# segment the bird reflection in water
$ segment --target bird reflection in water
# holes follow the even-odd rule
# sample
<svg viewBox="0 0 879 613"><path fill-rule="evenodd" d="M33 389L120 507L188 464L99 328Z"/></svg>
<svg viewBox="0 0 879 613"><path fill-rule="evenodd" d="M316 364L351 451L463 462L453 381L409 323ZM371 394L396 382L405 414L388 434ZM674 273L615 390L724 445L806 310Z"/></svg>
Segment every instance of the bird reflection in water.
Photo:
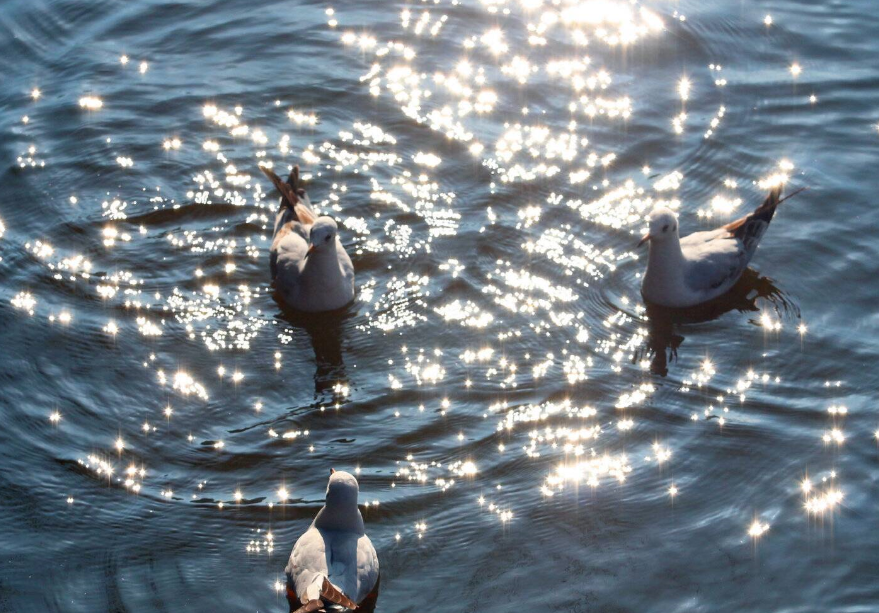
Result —
<svg viewBox="0 0 879 613"><path fill-rule="evenodd" d="M772 304L777 313L785 313L800 318L799 308L778 288L770 278L761 275L749 267L743 273L738 282L725 294L711 301L688 308L671 308L653 304L645 301L647 320L647 340L641 351L634 356L637 363L646 358L650 360L650 372L666 377L668 370L668 363L677 359L678 349L685 339L678 329L683 325L703 323L714 320L731 311L748 312L759 312L758 300L763 299Z"/></svg>
<svg viewBox="0 0 879 613"><path fill-rule="evenodd" d="M279 301L280 310L278 317L295 328L305 331L309 336L315 356L316 370L314 377L316 397L334 394L340 386L347 387L347 375L342 353L342 342L345 335L345 324L355 312L354 304L333 311L314 313L307 313L288 309Z"/></svg>

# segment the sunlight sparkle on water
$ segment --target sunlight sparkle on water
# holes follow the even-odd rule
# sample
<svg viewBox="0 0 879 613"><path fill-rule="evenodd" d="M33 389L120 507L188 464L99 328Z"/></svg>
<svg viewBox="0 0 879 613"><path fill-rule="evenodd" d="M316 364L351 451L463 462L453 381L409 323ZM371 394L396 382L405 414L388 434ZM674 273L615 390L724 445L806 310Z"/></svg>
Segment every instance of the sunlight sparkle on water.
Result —
<svg viewBox="0 0 879 613"><path fill-rule="evenodd" d="M826 512L831 512L842 503L843 498L843 494L840 490L831 488L824 491L814 496L808 497L804 504L806 511L812 514L822 514Z"/></svg>
<svg viewBox="0 0 879 613"><path fill-rule="evenodd" d="M845 436L841 429L837 428L833 428L823 434L822 439L825 443L835 443L840 446L845 440Z"/></svg>
<svg viewBox="0 0 879 613"><path fill-rule="evenodd" d="M748 532L749 536L755 539L759 538L769 530L769 525L766 523L762 523L758 520L755 519L749 527Z"/></svg>
<svg viewBox="0 0 879 613"><path fill-rule="evenodd" d="M298 157L310 176L326 178L316 208L337 218L358 254L397 270L390 282L376 274L358 290L364 314L350 329L375 339L401 337L410 344L389 359L378 386L400 402L390 408L397 428L443 425L436 438L450 444L451 455L399 461L390 488L467 489L478 495L479 510L504 526L514 518L492 478L495 457L507 460L521 454L535 480L529 494L549 496L582 486L640 487L651 477L652 491L676 499L680 490L668 476L674 443L658 441L648 406L653 393L700 395L684 412L699 426L711 419L722 425L754 384L767 381L769 374L731 374L723 354L692 362L678 389L666 389L639 369L650 365L637 354L648 340L644 307L626 288L593 325L581 299L633 260L626 242L656 205L682 210L683 173L660 158L647 161L613 145L605 134L624 132L642 103L629 88L630 76L611 74L601 50L629 44L665 29L660 17L628 1L488 0L467 9L496 15L489 30L451 31L438 6L401 11L402 33L332 32L363 65L359 87L401 113L402 124L339 123L272 97L268 112L252 99L202 104L206 134L186 135L192 150L175 154L183 145L172 124L153 134L146 149L175 164L191 153L206 158L206 167L193 169L194 186L176 201L152 190L142 199L107 193L101 214L119 221L103 228L93 270L105 270L110 246L124 254L133 226L187 257L180 288L123 272L90 288L113 317L102 329L109 336L131 331L147 350L134 358L159 378L161 399L146 408L153 417L160 410L170 423L137 422L115 440L116 451L130 455L122 435L137 449L169 431L188 443L185 454L212 448L211 458L240 453L246 443L213 412L198 413L209 392L196 378L216 371L215 393L244 411L242 420L256 419L261 445L295 447L310 431L283 425L282 402L271 393L271 380L283 380L280 345L294 347L299 340L291 327L273 319L265 283L253 274L254 260L266 256L277 200L255 165L287 171ZM504 254L488 269L447 257L429 272L411 264L424 254L451 253L442 241L468 227L450 183L459 152L467 152L491 174L490 190L500 199L514 183L522 201L512 210L487 205L476 223L488 237L505 223L515 224L512 255ZM682 76L677 65L657 86L682 102L662 119L663 138L685 144L692 129L710 139L726 127L726 108L717 101L701 106L701 78ZM348 375L336 375L313 410L296 416L297 421L343 414L364 395L347 354ZM217 218L202 228L164 228L142 217L129 227L124 219L136 206L161 212L194 205ZM742 205L736 179L702 192L700 218L731 215ZM44 243L29 249L35 259L61 277L90 273L90 266ZM287 486L256 485L236 475L215 489L243 504L245 488L257 499L291 500ZM586 383L607 370L622 383L592 407L564 397L543 402L543 389L582 399ZM805 480L801 485L807 511L816 515L842 504L842 491ZM456 51L438 65L422 59L420 42L441 32L454 40ZM455 331L448 346L414 347L425 322ZM132 147L109 154L123 168L151 169L144 149ZM180 340L202 342L205 363L165 350ZM841 445L844 410L834 404L824 441ZM40 293L41 317L70 323L69 313ZM412 146L400 125L413 122L437 134ZM15 309L34 315L38 299L23 290L10 300ZM786 181L795 167L784 159L760 187ZM560 92L558 115L531 90ZM129 466L125 487L137 493L143 473ZM766 330L780 331L782 322L766 310L759 320ZM249 344L263 325L278 327L265 344ZM582 222L608 230L599 241L580 230ZM747 533L756 540L770 528L755 518ZM269 550L272 536L249 543L248 553ZM710 83L724 88L720 64L710 64ZM470 290L467 295L443 294L450 279ZM102 109L99 97L83 96L82 109ZM111 462L95 459L101 475L114 473ZM540 194L533 185L555 181L559 187ZM336 11L326 8L327 27L337 27ZM102 344L115 350L122 339L100 338ZM428 526L419 520L413 532L421 540ZM367 197L363 208L350 205L354 195ZM173 433L172 424L203 416ZM241 211L240 219L216 205L224 204ZM210 500L212 513L229 502ZM794 62L789 73L797 78L803 69ZM61 412L53 411L48 421L59 424ZM619 234L621 247L603 238ZM494 434L486 446L482 427ZM540 387L541 401L527 396Z"/></svg>
<svg viewBox="0 0 879 613"><path fill-rule="evenodd" d="M103 107L103 101L95 96L86 96L79 99L79 103L80 107L90 110L97 110Z"/></svg>
<svg viewBox="0 0 879 613"><path fill-rule="evenodd" d="M683 76L678 83L677 90L682 101L688 101L691 87L691 83L689 79Z"/></svg>
<svg viewBox="0 0 879 613"><path fill-rule="evenodd" d="M26 311L29 315L33 315L37 301L35 297L28 292L20 292L11 299L11 303L15 308Z"/></svg>

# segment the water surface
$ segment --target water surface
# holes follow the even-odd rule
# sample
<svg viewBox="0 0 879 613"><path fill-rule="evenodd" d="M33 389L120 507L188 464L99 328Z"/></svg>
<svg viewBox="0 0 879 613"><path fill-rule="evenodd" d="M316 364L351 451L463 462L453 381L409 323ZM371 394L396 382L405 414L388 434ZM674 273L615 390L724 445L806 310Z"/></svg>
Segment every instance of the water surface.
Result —
<svg viewBox="0 0 879 613"><path fill-rule="evenodd" d="M320 506L330 466L357 472L366 523L383 565L379 610L740 611L871 611L879 598L877 515L877 250L873 171L877 163L879 19L871 2L626 2L587 0L284 3L6 1L0 26L0 170L0 339L2 609L7 611L286 610L280 583L289 549ZM645 254L635 249L649 210L659 202L678 209L684 233L732 220L756 206L779 175L809 190L781 207L754 261L751 289L733 309L708 321L675 322L659 343L638 292ZM276 197L257 165L282 171L300 163L318 209L337 218L357 274L358 300L346 312L316 319L283 314L268 288L268 251Z"/></svg>

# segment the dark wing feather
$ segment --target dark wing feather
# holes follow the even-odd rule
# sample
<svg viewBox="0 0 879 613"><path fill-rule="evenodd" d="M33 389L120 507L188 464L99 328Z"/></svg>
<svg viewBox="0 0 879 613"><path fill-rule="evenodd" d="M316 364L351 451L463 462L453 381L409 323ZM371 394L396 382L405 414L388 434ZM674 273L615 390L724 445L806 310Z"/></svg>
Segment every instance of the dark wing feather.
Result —
<svg viewBox="0 0 879 613"><path fill-rule="evenodd" d="M282 196L281 206L288 208L295 213L295 205L300 201L295 188L281 179L275 172L265 166L258 166L262 171L270 180ZM295 172L295 180L298 187L298 165L290 175L293 180Z"/></svg>
<svg viewBox="0 0 879 613"><path fill-rule="evenodd" d="M323 603L320 599L316 599L308 602L296 610L294 613L312 613L315 611L321 610L323 607Z"/></svg>
<svg viewBox="0 0 879 613"><path fill-rule="evenodd" d="M352 610L357 609L357 604L333 586L325 577L321 592L321 597L324 599Z"/></svg>

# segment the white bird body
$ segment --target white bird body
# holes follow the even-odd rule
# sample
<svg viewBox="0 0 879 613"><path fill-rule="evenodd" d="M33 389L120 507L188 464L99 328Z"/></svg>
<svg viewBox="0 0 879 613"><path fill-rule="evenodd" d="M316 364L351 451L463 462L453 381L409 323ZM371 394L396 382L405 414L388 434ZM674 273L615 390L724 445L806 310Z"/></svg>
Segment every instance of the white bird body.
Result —
<svg viewBox="0 0 879 613"><path fill-rule="evenodd" d="M355 291L353 265L338 236L338 227L331 217L317 217L311 209L309 200L299 181L298 167L294 168L286 184L268 168L260 167L281 193L281 205L276 217L273 238L270 253L270 267L273 284L284 303L296 310L311 312L332 311L343 307L354 299Z"/></svg>
<svg viewBox="0 0 879 613"><path fill-rule="evenodd" d="M294 595L304 607L316 602L322 606L334 607L338 610L347 610L371 601L372 607L377 596L379 565L377 554L369 538L365 533L363 520L357 505L358 487L356 479L347 472L335 471L330 476L325 505L318 513L310 527L295 543L285 571Z"/></svg>
<svg viewBox="0 0 879 613"><path fill-rule="evenodd" d="M654 210L650 216L650 230L641 242L650 241L647 269L642 280L641 294L647 302L665 307L682 308L694 306L717 298L732 288L745 270L766 230L779 203L780 187L773 190L761 206L752 213L736 221L714 230L693 233L683 238L679 237L677 218L673 212L665 208Z"/></svg>

